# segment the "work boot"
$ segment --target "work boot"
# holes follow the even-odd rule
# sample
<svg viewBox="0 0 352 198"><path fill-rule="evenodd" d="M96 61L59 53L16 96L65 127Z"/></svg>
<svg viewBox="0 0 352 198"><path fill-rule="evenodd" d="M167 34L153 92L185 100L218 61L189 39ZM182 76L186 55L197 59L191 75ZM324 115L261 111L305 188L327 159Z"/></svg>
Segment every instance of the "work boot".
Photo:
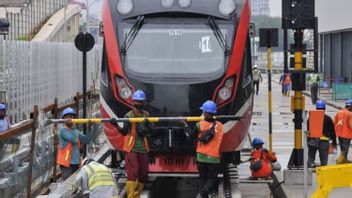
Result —
<svg viewBox="0 0 352 198"><path fill-rule="evenodd" d="M140 198L140 196L142 192L144 187L144 183L140 182L137 180L136 182L136 186L134 194L134 198Z"/></svg>
<svg viewBox="0 0 352 198"><path fill-rule="evenodd" d="M321 166L318 164L313 162L313 163L308 164L308 168L315 168Z"/></svg>
<svg viewBox="0 0 352 198"><path fill-rule="evenodd" d="M346 157L342 155L340 155L336 161L336 164L343 164L348 163L348 161Z"/></svg>
<svg viewBox="0 0 352 198"><path fill-rule="evenodd" d="M137 182L135 181L126 181L126 186L127 198L135 198L135 193L137 185L136 186Z"/></svg>

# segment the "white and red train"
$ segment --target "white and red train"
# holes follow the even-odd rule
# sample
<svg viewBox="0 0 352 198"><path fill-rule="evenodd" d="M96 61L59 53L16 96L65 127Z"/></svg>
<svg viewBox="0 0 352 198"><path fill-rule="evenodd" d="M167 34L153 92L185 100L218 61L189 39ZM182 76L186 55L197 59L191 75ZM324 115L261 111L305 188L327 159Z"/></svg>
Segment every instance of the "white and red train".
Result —
<svg viewBox="0 0 352 198"><path fill-rule="evenodd" d="M209 98L218 104L218 114L239 116L243 119L236 121L224 121L225 132L221 146L224 162L239 162L239 153L246 138L251 119L253 104L253 92L250 41L248 32L250 20L250 0L105 0L103 11L103 22L104 40L103 57L101 73L101 112L103 117L123 117L132 107L131 96L134 90L141 89L146 93L148 99L146 109L152 117L181 116L193 116L201 114L200 105ZM156 123L157 135L150 137L149 141L151 149L150 171L160 173L195 172L195 146L194 142L187 141L180 123ZM120 152L123 147L123 137L112 124L107 123L103 125L105 134L112 148Z"/></svg>

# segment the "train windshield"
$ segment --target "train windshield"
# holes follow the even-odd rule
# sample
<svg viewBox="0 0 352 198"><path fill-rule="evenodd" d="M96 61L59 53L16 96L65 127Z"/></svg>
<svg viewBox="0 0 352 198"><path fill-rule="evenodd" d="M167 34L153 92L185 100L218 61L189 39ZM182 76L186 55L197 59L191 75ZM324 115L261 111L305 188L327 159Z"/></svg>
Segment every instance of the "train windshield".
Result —
<svg viewBox="0 0 352 198"><path fill-rule="evenodd" d="M228 51L232 48L234 29L234 24L227 21L217 20L210 20L216 24L212 26L208 19L201 20L189 19L150 19L138 18L135 20L125 21L118 24L120 49L123 64L125 72L131 75L139 77L185 78L213 78L220 77L226 71Z"/></svg>

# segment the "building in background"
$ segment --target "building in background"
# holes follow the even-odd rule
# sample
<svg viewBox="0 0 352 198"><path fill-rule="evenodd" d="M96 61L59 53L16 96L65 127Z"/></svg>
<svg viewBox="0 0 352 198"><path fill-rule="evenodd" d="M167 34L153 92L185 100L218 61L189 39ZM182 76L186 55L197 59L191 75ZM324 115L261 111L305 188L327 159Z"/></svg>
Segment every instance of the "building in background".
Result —
<svg viewBox="0 0 352 198"><path fill-rule="evenodd" d="M319 70L323 73L325 81L332 82L352 82L352 24L351 22L352 14L351 10L352 6L352 0L346 0L335 1L327 0L320 0L315 2L316 9L316 15L319 21L318 26L320 41L320 61Z"/></svg>
<svg viewBox="0 0 352 198"><path fill-rule="evenodd" d="M269 16L270 14L269 4L269 0L251 0L251 6L252 16Z"/></svg>
<svg viewBox="0 0 352 198"><path fill-rule="evenodd" d="M102 20L101 21L102 16L102 12L103 0L69 0L69 3L71 3L79 5L81 9L81 18L80 22L81 30L90 32L96 40L97 43L100 39L98 35L99 24ZM88 12L88 16L87 18L87 14Z"/></svg>
<svg viewBox="0 0 352 198"><path fill-rule="evenodd" d="M7 18L10 23L9 32L5 39L14 40L31 40L38 32L42 26L53 14L57 12L64 7L66 1L62 0L6 0L0 0L0 18Z"/></svg>

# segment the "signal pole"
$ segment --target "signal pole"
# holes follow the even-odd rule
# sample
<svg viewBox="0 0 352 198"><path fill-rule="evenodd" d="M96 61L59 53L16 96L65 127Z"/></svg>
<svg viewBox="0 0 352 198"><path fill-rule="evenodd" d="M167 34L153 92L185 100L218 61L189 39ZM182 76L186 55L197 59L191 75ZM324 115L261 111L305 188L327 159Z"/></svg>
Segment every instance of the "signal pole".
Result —
<svg viewBox="0 0 352 198"><path fill-rule="evenodd" d="M302 114L305 107L305 99L302 93L304 89L302 85L302 81L305 82L305 78L304 73L300 73L303 67L303 29L297 29L294 33L294 42L295 40L294 46L295 50L294 55L294 71L298 73L292 73L292 78L294 86L293 91L294 89L294 95L291 99L291 109L294 114L294 146L293 153L290 157L295 157L289 162L293 162L296 167L300 167L303 165L303 161L302 130L302 123L303 121Z"/></svg>
<svg viewBox="0 0 352 198"><path fill-rule="evenodd" d="M267 64L268 82L268 110L269 128L269 151L272 152L272 95L271 78L272 71L271 54L272 51L271 46L267 48Z"/></svg>
<svg viewBox="0 0 352 198"><path fill-rule="evenodd" d="M268 114L269 130L268 128L269 134L269 151L272 152L272 95L271 82L272 66L271 57L272 47L277 47L278 45L278 29L276 28L263 28L259 30L260 36L260 47L267 47L267 63L268 83Z"/></svg>
<svg viewBox="0 0 352 198"><path fill-rule="evenodd" d="M82 52L83 72L82 71L83 77L83 83L82 81L83 86L82 91L83 89L83 118L87 117L86 113L87 107L86 109L87 103L87 86L86 88L87 80L87 73L86 75L87 69L87 59L87 52L91 50L94 46L95 42L93 37L90 33L84 32L80 32L76 37L74 42L77 49ZM83 148L83 157L86 157L87 146L85 145ZM83 126L83 133L86 134L87 130L87 126L85 123Z"/></svg>
<svg viewBox="0 0 352 198"><path fill-rule="evenodd" d="M317 19L315 16L315 0L282 0L282 29L284 29L284 71L291 73L292 81L292 89L295 95L291 97L291 110L294 115L294 145L288 165L288 169L302 169L304 161L303 158L303 149L307 149L302 144L302 140L303 136L302 127L303 118L302 114L305 107L305 98L301 92L305 89L306 73L316 73L318 70L318 44ZM312 49L307 49L303 43L303 33L305 29L310 29L314 31L314 45ZM314 63L313 67L307 67L305 63L303 55L308 52L314 53ZM288 38L288 30L294 30L294 43L288 46L289 39ZM294 55L292 57L288 55ZM288 62L290 59L290 65ZM284 178L285 176L285 170L284 172Z"/></svg>

